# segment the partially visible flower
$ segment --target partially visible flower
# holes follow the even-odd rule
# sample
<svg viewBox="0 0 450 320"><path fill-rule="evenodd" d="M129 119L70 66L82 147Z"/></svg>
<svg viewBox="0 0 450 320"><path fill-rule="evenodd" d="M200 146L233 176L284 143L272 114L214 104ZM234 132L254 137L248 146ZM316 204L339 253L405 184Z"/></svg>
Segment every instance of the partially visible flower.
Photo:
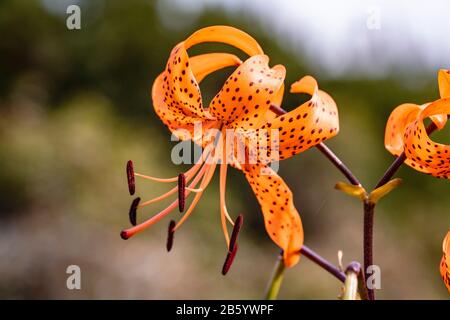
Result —
<svg viewBox="0 0 450 320"><path fill-rule="evenodd" d="M436 177L450 179L450 146L435 142L430 139L425 129L424 122L425 118L430 118L439 130L443 128L447 121L447 117L450 112L450 70L439 70L438 77L439 89L441 98L431 103L420 105L407 103L399 106L392 112L387 123L385 134L385 148L394 155L398 156L403 152L405 152L406 159L405 163L418 171L432 175Z"/></svg>
<svg viewBox="0 0 450 320"><path fill-rule="evenodd" d="M293 203L292 192L280 176L269 166L272 162L288 158L336 135L339 129L337 107L331 97L319 89L316 81L308 75L292 85L291 92L311 94L311 99L285 115L277 116L270 108L281 105L284 89L285 68L281 65L269 67L269 60L255 40L247 34L237 29L224 26L215 26L199 30L172 50L166 68L154 82L152 90L153 103L156 113L173 134L182 140L191 140L204 148L203 154L193 167L178 177L162 179L135 173L130 162L127 168L130 193L134 193L134 176L164 182L178 182L178 186L161 196L141 203L139 198L133 202L130 212L130 219L134 226L121 232L122 237L126 239L159 221L177 207L183 212L185 198L191 193L197 193L178 223L171 222L169 229L168 250L172 247L174 233L190 215L213 177L217 163L220 167L220 217L228 251L223 272L227 271L237 251L236 239L243 220L241 215L234 222L228 212L225 199L226 178L228 165L243 171L259 202L269 237L282 249L285 266L293 266L298 262L303 241L303 227L298 213ZM238 66L211 102L208 108L204 108L199 83L210 73L229 66ZM202 42L220 42L234 46L248 54L250 58L243 62L234 55L226 53L211 53L188 57L187 49ZM148 220L136 225L136 209L166 198L178 191L179 197L165 209ZM239 133L237 137L245 147L245 157L241 158L223 140L228 133L227 129ZM228 221L234 227L230 238L228 229ZM247 161L256 156L257 162ZM201 124L200 131L195 129Z"/></svg>
<svg viewBox="0 0 450 320"><path fill-rule="evenodd" d="M449 230L443 242L443 254L442 259L440 265L440 272L444 282L450 294L450 232Z"/></svg>

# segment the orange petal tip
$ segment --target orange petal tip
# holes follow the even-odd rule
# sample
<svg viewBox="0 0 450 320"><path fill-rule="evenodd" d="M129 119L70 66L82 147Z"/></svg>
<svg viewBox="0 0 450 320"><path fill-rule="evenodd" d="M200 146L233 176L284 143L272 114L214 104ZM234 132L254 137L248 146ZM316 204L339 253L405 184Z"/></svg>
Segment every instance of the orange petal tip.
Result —
<svg viewBox="0 0 450 320"><path fill-rule="evenodd" d="M283 261L286 267L289 268L294 266L298 263L300 259L300 254L298 250L297 252L285 253L283 255Z"/></svg>
<svg viewBox="0 0 450 320"><path fill-rule="evenodd" d="M316 92L318 85L316 79L311 76L307 75L302 78L291 85L291 90L290 88L291 93L306 93L312 96Z"/></svg>

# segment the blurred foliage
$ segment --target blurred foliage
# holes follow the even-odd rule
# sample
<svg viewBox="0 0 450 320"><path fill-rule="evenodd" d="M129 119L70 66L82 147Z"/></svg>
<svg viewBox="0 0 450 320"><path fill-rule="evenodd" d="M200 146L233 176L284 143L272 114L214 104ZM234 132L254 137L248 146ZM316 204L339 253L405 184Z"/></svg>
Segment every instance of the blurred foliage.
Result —
<svg viewBox="0 0 450 320"><path fill-rule="evenodd" d="M226 252L219 224L217 180L208 190L192 218L177 235L175 253L164 254L165 223L156 226L132 240L124 242L117 237L121 227L126 226L129 201L125 184L124 163L131 157L140 171L163 176L176 175L178 169L170 161L169 133L153 112L149 94L152 81L162 70L172 47L200 27L217 24L232 25L243 29L255 37L270 57L272 64L284 64L288 70L286 84L291 84L305 74L314 74L318 66L306 62L298 52L283 46L283 39L275 39L261 28L262 21L242 13L232 16L210 9L195 18L160 1L128 0L82 1L82 30L68 31L65 25L65 6L55 1L5 0L0 3L0 133L0 238L0 298L261 298L278 251L265 234L258 206L245 180L239 172L231 170L227 193L229 210L234 216L243 211L246 219L240 252L231 273L224 279L218 274ZM442 240L450 225L450 183L420 174L408 168L402 168L398 175L404 179L404 184L378 205L375 234L375 260L382 268L382 298L448 298L438 272ZM340 108L341 134L328 143L368 187L373 186L393 159L383 147L383 135L386 119L393 108L403 102L423 103L438 98L436 74L417 74L417 80L394 74L384 79L354 78L318 79L321 87L334 97ZM295 194L295 201L304 221L306 243L332 261L337 261L336 251L343 248L345 261L361 260L362 213L358 203L333 190L334 183L344 178L316 151L312 150L281 163L281 175L285 177ZM281 298L335 298L339 291L339 283L303 258L299 266L289 271L281 293ZM65 290L65 269L68 264L79 264L87 278L80 293ZM229 69L206 79L201 88L206 102L212 98L229 73ZM138 192L146 198L160 194L165 186L138 182ZM291 110L305 98L285 93L284 107ZM224 47L203 45L191 51L212 50ZM147 216L164 205L156 205L141 214ZM448 131L437 136L442 141L450 142Z"/></svg>

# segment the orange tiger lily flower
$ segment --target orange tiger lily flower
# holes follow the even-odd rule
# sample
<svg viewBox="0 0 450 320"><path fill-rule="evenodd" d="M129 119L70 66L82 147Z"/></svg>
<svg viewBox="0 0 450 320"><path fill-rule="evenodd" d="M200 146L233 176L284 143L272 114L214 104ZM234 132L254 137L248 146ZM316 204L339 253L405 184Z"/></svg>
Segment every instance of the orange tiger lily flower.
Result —
<svg viewBox="0 0 450 320"><path fill-rule="evenodd" d="M220 207L221 223L229 254L224 269L233 259L237 249L236 238L242 223L241 215L235 222L228 213L225 198L226 181L228 164L244 173L260 204L267 232L272 240L283 250L284 264L290 267L299 261L299 251L303 244L303 229L300 217L294 205L292 192L283 180L270 166L272 162L290 157L336 135L339 129L337 107L329 95L319 89L314 78L307 76L292 85L291 92L310 94L312 99L284 115L278 117L270 108L281 104L284 88L285 69L281 64L269 68L269 59L255 40L243 31L227 26L214 26L199 30L184 41L175 46L171 53L165 69L155 80L152 90L152 98L155 112L173 134L183 141L189 139L205 148L202 157L191 169L177 177L162 179L135 173L129 164L128 169L130 192L134 194L134 176L164 182L181 181L179 185L160 197L142 203L136 202L131 209L141 208L178 192L179 196L171 205L149 219L122 232L122 237L126 239L152 225L167 215L178 206L183 212L185 198L191 193L195 193L192 202L177 224L171 223L169 230L168 250L172 247L173 234L189 217L211 180L219 163L220 169ZM204 78L215 71L230 66L237 67L208 106L204 107L199 84ZM227 53L210 53L189 57L187 50L197 44L206 42L220 42L236 47L250 56L243 62L235 55ZM219 137L225 137L229 130L240 134L237 139L245 146L245 159L241 159ZM230 238L228 222L234 227ZM253 157L257 158L256 162L247 161ZM269 145L273 140L279 143Z"/></svg>
<svg viewBox="0 0 450 320"><path fill-rule="evenodd" d="M450 294L450 231L449 231L446 236L443 242L443 255L440 266L440 272L446 286Z"/></svg>
<svg viewBox="0 0 450 320"><path fill-rule="evenodd" d="M440 94L441 98L433 102L422 105L411 104L409 103L398 106L391 114L387 123L385 134L385 148L394 155L398 156L403 152L405 152L406 159L405 163L418 171L432 175L436 177L450 179L450 146L438 143L431 140L426 131L424 124L425 118L430 118L439 130L443 128L447 121L447 117L450 112L450 70L440 70L438 74L438 81Z"/></svg>

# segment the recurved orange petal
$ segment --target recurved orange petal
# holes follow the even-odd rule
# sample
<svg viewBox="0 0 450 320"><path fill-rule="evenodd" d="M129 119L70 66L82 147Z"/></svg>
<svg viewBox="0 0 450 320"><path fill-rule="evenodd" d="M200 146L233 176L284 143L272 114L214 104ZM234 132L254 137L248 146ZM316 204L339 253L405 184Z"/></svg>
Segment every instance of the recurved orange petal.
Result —
<svg viewBox="0 0 450 320"><path fill-rule="evenodd" d="M207 42L218 42L228 44L237 48L245 52L250 56L263 54L263 50L256 41L256 40L246 33L238 29L228 26L211 26L199 30L192 34L185 42L186 49L187 49L197 44Z"/></svg>
<svg viewBox="0 0 450 320"><path fill-rule="evenodd" d="M285 73L284 66L278 65L271 68L268 65L269 60L267 56L263 55L257 55L251 57L238 67L226 81L223 87L211 102L209 111L217 119L223 121L224 125L231 128L250 129L257 129L265 120L265 115L273 100L279 99L278 91L282 89Z"/></svg>
<svg viewBox="0 0 450 320"><path fill-rule="evenodd" d="M440 95L441 98L449 98L450 96L450 72L449 70L441 69L438 73L438 83ZM430 117L434 123L435 123L439 130L441 130L445 125L447 121L447 115L443 114L439 115L434 115Z"/></svg>
<svg viewBox="0 0 450 320"><path fill-rule="evenodd" d="M426 118L436 115L446 115L450 114L450 98L445 98L436 101L430 104L420 111L417 118L406 127L404 140L405 154L408 160L407 164L414 168L426 173L430 174L436 177L450 179L450 146L438 143L431 140L426 131L423 121Z"/></svg>
<svg viewBox="0 0 450 320"><path fill-rule="evenodd" d="M296 93L306 93L311 95L311 99L295 109L266 123L258 129L257 135L260 146L260 153L259 158L265 163L285 159L312 147L323 141L335 136L339 130L339 123L337 107L334 101L326 92L319 90L316 80L310 76L306 76L291 86L291 92ZM278 134L279 148L269 147L275 141L274 134Z"/></svg>
<svg viewBox="0 0 450 320"><path fill-rule="evenodd" d="M215 128L217 124L207 111L203 109L199 83L209 74L222 68L239 65L241 63L240 59L231 54L223 53L215 53L199 55L188 59L186 51L182 44L174 48L165 71L157 77L153 85L152 92L153 104L156 112L161 119L178 138L182 140L191 139L198 143L204 134L194 132L195 125L201 124L203 131L210 128Z"/></svg>
<svg viewBox="0 0 450 320"><path fill-rule="evenodd" d="M190 66L189 57L185 48L184 43L180 43L172 50L165 70L162 75L162 85L159 92L164 93L164 101L170 108L189 116L194 116L203 119L209 118L202 105L202 99L200 90L197 79L195 78L191 67Z"/></svg>
<svg viewBox="0 0 450 320"><path fill-rule="evenodd" d="M242 62L238 57L232 54L226 53L209 53L195 56L190 58L190 62L192 70L197 81L199 83L208 75L216 71L226 67L235 66L239 66Z"/></svg>
<svg viewBox="0 0 450 320"><path fill-rule="evenodd" d="M262 49L254 39L243 31L227 26L213 26L199 30L193 34L185 41L180 43L172 50L165 70L153 84L152 95L155 111L161 119L169 128L173 132L178 129L175 135L182 139L188 139L194 135L194 123L203 123L203 129L215 127L216 123L207 109L203 108L201 94L199 86L200 81L209 74L222 68L230 66L237 66L242 63L239 58L231 54L221 53L204 54L190 58L187 53L187 49L194 45L204 42L220 42L234 46L250 55L263 54Z"/></svg>
<svg viewBox="0 0 450 320"><path fill-rule="evenodd" d="M295 265L299 260L300 256L299 251L303 244L304 236L302 224L300 217L294 205L293 200L292 192L283 180L270 168L264 165L247 165L243 170L260 204L264 219L266 230L270 237L283 251L284 262L287 267Z"/></svg>
<svg viewBox="0 0 450 320"><path fill-rule="evenodd" d="M283 82L283 84L279 90L278 90L273 99L271 105L280 106L282 103L285 87ZM264 118L265 119L264 123L268 122L274 119L279 115L273 111L271 110L273 109L268 109L270 110L267 110L265 115Z"/></svg>
<svg viewBox="0 0 450 320"><path fill-rule="evenodd" d="M419 105L407 103L399 106L395 108L389 117L385 131L385 146L389 152L396 156L400 155L404 150L404 135L406 127L413 121L417 118L417 116L421 109Z"/></svg>
<svg viewBox="0 0 450 320"><path fill-rule="evenodd" d="M196 114L186 114L188 113L184 106L181 96L177 96L180 92L173 88L174 87L167 82L167 70L158 76L153 85L152 90L152 97L154 109L161 120L171 131L177 137L182 140L188 140L190 139L198 143L200 143L206 129L217 127L217 122L209 117L207 118L204 111L199 111L200 115ZM196 124L201 126L196 127L202 130L198 133L199 130L195 130Z"/></svg>
<svg viewBox="0 0 450 320"><path fill-rule="evenodd" d="M443 98L450 97L450 70L441 69L438 74L438 80L439 90L441 98Z"/></svg>
<svg viewBox="0 0 450 320"><path fill-rule="evenodd" d="M397 156L401 154L404 150L404 142L403 144L405 130L409 123L415 120L420 111L428 107L431 103L420 105L405 103L395 108L389 117L385 132L385 147L393 154ZM450 97L450 71L441 69L438 74L438 81L440 94L441 98ZM447 121L447 114L434 114L430 116L430 118L440 131L444 127Z"/></svg>
<svg viewBox="0 0 450 320"><path fill-rule="evenodd" d="M440 272L446 286L450 294L450 231L449 231L446 236L443 242L443 254L440 265Z"/></svg>

